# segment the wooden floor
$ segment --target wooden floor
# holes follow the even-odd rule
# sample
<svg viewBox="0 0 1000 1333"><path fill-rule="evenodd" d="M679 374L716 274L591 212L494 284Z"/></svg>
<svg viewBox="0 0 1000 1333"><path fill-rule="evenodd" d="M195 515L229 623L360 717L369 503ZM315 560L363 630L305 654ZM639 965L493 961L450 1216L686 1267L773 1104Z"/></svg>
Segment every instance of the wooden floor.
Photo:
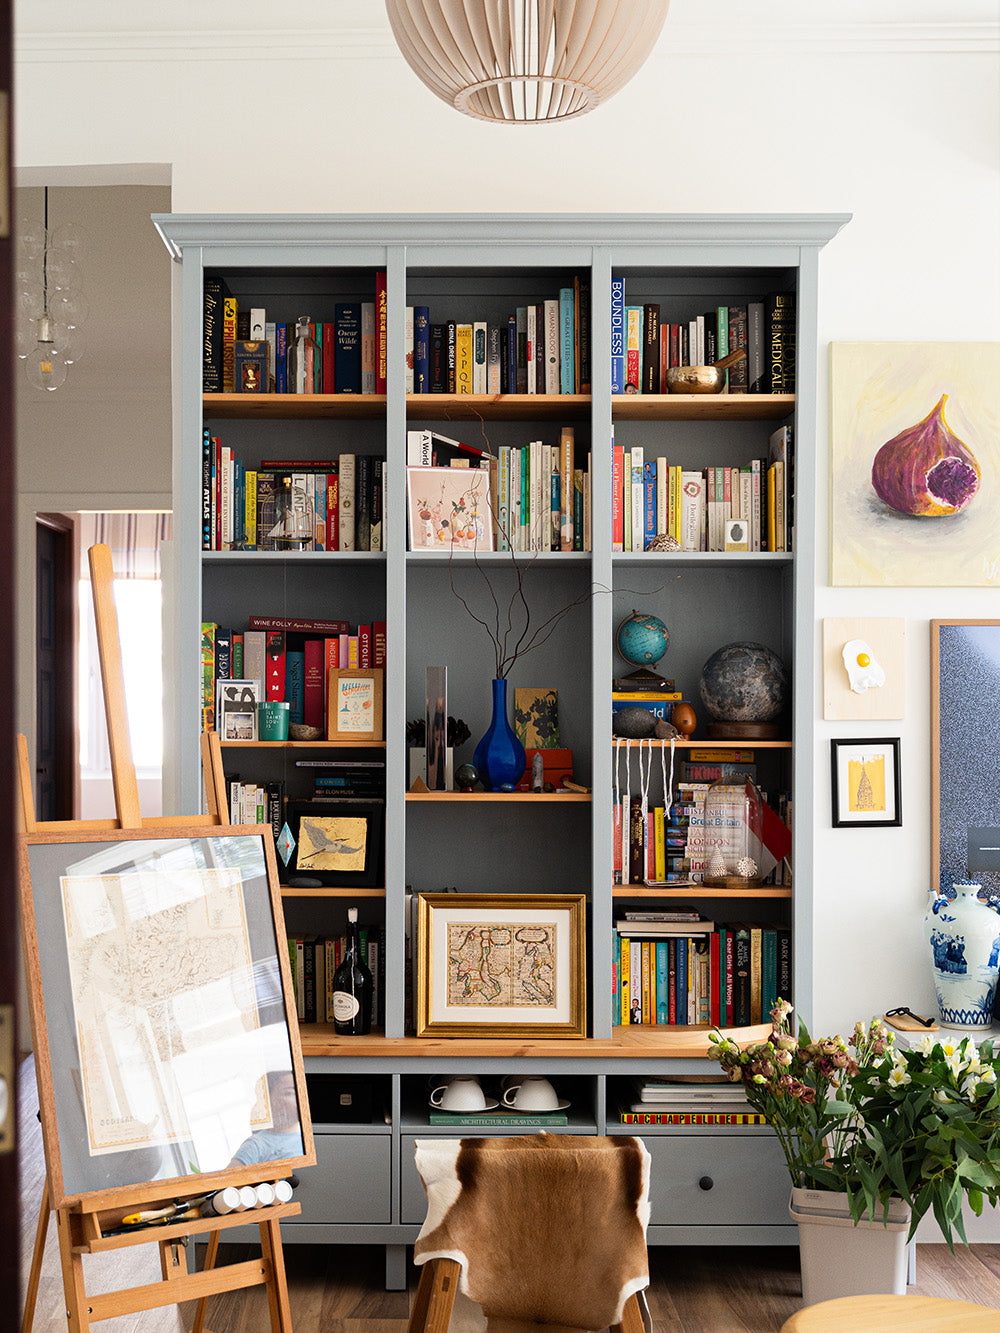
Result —
<svg viewBox="0 0 1000 1333"><path fill-rule="evenodd" d="M801 1303L797 1248L655 1247L650 1250L651 1285L648 1295L654 1333L775 1333ZM285 1251L294 1333L404 1333L410 1300L416 1284L416 1270L411 1268L410 1292L384 1291L384 1252L379 1246L286 1246ZM951 1254L943 1244L919 1246L915 1293L964 1299L1000 1309L1000 1245L980 1245ZM22 1191L21 1242L23 1271L26 1281L34 1239L44 1167L32 1068L28 1062L21 1081L20 1148ZM157 1280L160 1275L154 1244L84 1260L88 1291L110 1290ZM268 1333L267 1299L261 1288L214 1297L209 1303L207 1323L213 1333ZM50 1227L33 1333L64 1333L66 1320L54 1227ZM101 1333L178 1333L191 1327L193 1308L182 1305L104 1321L94 1326ZM453 1333L475 1333L484 1326L478 1308L460 1300L452 1324ZM248 1248L223 1247L225 1262L250 1257ZM0 1312L0 1329L13 1331L18 1325Z"/></svg>

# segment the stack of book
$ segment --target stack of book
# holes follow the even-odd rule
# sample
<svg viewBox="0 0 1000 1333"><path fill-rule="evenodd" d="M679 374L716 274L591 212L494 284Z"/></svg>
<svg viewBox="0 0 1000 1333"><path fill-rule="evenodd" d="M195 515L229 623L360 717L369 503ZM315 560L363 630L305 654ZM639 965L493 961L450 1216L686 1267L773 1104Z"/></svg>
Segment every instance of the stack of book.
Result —
<svg viewBox="0 0 1000 1333"><path fill-rule="evenodd" d="M683 1076L647 1076L632 1083L633 1100L621 1108L620 1121L626 1124L673 1124L677 1125L746 1124L765 1124L767 1119L751 1107L741 1086L724 1081L692 1081Z"/></svg>

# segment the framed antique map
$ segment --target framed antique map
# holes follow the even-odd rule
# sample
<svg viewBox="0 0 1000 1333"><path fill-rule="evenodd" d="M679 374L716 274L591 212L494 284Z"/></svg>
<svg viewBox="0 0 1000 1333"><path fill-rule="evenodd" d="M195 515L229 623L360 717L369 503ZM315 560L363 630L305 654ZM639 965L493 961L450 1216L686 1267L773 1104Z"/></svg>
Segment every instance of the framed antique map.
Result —
<svg viewBox="0 0 1000 1333"><path fill-rule="evenodd" d="M583 960L585 951L585 895L459 894L419 894L418 917L418 1002L417 1035L540 1036L584 1037L586 1024Z"/></svg>
<svg viewBox="0 0 1000 1333"><path fill-rule="evenodd" d="M280 906L271 832L221 834L187 828L92 831L83 827L67 832L38 832L21 836L20 871L26 966L43 1125L54 1207L76 1201L93 1192L108 1196L156 1181L186 1191L214 1188L213 1172L230 1184L234 1171L281 1162L289 1171L314 1159L286 951L279 943Z"/></svg>

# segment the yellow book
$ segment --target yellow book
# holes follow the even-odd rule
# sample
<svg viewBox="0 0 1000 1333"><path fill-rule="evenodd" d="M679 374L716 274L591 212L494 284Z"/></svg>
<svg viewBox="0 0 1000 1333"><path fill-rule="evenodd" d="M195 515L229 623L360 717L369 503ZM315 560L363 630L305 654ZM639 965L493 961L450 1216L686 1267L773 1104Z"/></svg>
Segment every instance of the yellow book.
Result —
<svg viewBox="0 0 1000 1333"><path fill-rule="evenodd" d="M473 377L473 332L471 323L458 323L456 327L456 368L455 387L456 394L471 394Z"/></svg>
<svg viewBox="0 0 1000 1333"><path fill-rule="evenodd" d="M359 669L359 639L357 634L348 636L348 660L347 665L348 669Z"/></svg>
<svg viewBox="0 0 1000 1333"><path fill-rule="evenodd" d="M671 469L671 506L674 517L670 531L671 535L681 542L682 516L682 469L679 465Z"/></svg>
<svg viewBox="0 0 1000 1333"><path fill-rule="evenodd" d="M655 807L653 812L654 816L654 863L656 879L661 881L665 879L666 870L665 859L665 807Z"/></svg>
<svg viewBox="0 0 1000 1333"><path fill-rule="evenodd" d="M773 465L768 469L767 480L767 550L776 551L775 540L775 474Z"/></svg>
<svg viewBox="0 0 1000 1333"><path fill-rule="evenodd" d="M628 1025L630 1021L630 998L631 990L630 967L630 940L619 938L619 985L620 1007L620 1025Z"/></svg>
<svg viewBox="0 0 1000 1333"><path fill-rule="evenodd" d="M762 1022L762 928L758 926L751 926L750 932L750 1024L758 1024Z"/></svg>
<svg viewBox="0 0 1000 1333"><path fill-rule="evenodd" d="M247 470L244 475L245 489L245 501L244 522L246 545L252 549L256 547L257 541L257 497L256 492L257 472L253 470Z"/></svg>

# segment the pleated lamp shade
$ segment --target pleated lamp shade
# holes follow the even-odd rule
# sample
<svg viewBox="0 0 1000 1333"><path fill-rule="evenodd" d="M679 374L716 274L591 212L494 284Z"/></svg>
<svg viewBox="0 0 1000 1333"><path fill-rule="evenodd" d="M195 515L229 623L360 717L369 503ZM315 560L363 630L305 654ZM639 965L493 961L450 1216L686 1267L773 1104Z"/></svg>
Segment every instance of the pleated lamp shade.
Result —
<svg viewBox="0 0 1000 1333"><path fill-rule="evenodd" d="M386 0L388 17L402 55L423 83L436 95L467 115L494 122L535 123L567 120L594 109L624 86L644 63L660 34L670 0Z"/></svg>

